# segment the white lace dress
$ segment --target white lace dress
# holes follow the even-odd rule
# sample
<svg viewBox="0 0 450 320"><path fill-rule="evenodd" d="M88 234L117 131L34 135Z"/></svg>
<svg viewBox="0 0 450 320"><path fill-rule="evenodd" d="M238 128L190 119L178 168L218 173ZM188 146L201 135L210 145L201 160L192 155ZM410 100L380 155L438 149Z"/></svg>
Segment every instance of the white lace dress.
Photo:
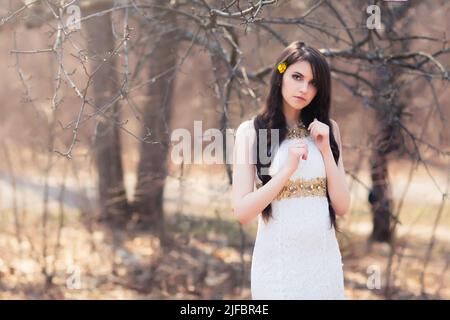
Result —
<svg viewBox="0 0 450 320"><path fill-rule="evenodd" d="M251 289L252 299L344 299L344 284L342 259L334 228L331 227L328 204L328 200L325 195L312 195L306 190L302 190L302 196L294 196L276 199L272 203L272 217L267 224L263 221L261 213L258 217L258 227L251 265ZM308 157L306 161L302 159L298 168L288 180L309 182L326 178L326 173L322 155L309 135L305 138L308 145ZM291 134L289 138L285 139L280 145L271 164L269 174L273 176L287 160L288 146L294 141ZM254 130L252 120L246 124Z"/></svg>

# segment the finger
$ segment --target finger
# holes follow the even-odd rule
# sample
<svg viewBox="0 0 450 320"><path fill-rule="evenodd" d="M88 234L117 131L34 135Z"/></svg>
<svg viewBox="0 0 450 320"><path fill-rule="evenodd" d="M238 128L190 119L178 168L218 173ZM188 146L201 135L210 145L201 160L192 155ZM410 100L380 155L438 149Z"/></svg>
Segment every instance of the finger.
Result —
<svg viewBox="0 0 450 320"><path fill-rule="evenodd" d="M291 149L293 150L292 151L295 153L303 152L301 151L305 148L299 147L295 147Z"/></svg>
<svg viewBox="0 0 450 320"><path fill-rule="evenodd" d="M308 152L306 149L304 153L303 151L302 158L303 160L307 160L308 156Z"/></svg>
<svg viewBox="0 0 450 320"><path fill-rule="evenodd" d="M316 137L316 130L315 129L317 128L313 127L310 133L310 134L313 138L314 140Z"/></svg>
<svg viewBox="0 0 450 320"><path fill-rule="evenodd" d="M314 127L318 122L317 118L314 118L314 119L310 124L308 128L310 127Z"/></svg>
<svg viewBox="0 0 450 320"><path fill-rule="evenodd" d="M296 147L294 149L295 152L304 152L305 148L300 146Z"/></svg>
<svg viewBox="0 0 450 320"><path fill-rule="evenodd" d="M292 144L295 146L299 146L306 145L304 141L299 141Z"/></svg>
<svg viewBox="0 0 450 320"><path fill-rule="evenodd" d="M321 134L320 128L316 128L315 133L315 138L316 140L320 138Z"/></svg>
<svg viewBox="0 0 450 320"><path fill-rule="evenodd" d="M298 150L295 152L296 156L300 159L303 158L304 152L300 150Z"/></svg>

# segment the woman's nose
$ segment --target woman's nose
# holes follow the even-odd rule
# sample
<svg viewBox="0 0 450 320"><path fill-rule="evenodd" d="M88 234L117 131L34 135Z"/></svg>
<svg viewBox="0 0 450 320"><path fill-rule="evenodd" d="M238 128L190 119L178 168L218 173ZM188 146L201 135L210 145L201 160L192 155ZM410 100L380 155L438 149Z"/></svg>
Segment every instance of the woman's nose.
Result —
<svg viewBox="0 0 450 320"><path fill-rule="evenodd" d="M301 83L300 86L299 90L303 93L305 93L307 91L307 87L308 85L305 81Z"/></svg>

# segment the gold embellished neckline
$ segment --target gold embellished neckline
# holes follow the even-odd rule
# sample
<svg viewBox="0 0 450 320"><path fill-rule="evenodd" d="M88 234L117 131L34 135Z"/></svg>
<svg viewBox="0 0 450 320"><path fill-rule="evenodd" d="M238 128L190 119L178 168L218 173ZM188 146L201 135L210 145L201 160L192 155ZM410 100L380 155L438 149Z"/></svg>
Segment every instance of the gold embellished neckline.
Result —
<svg viewBox="0 0 450 320"><path fill-rule="evenodd" d="M304 124L300 121L293 127L287 127L287 131L286 138L290 139L297 138L304 138L308 136L309 136L309 132Z"/></svg>

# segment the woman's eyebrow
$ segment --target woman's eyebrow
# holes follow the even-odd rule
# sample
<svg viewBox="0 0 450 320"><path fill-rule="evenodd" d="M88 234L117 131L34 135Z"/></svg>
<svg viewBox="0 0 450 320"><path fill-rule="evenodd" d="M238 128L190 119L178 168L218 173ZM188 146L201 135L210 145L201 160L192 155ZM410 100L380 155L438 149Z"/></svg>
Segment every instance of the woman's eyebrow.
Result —
<svg viewBox="0 0 450 320"><path fill-rule="evenodd" d="M303 77L305 76L301 73L297 71L294 71L293 75L294 74L298 74ZM315 81L313 80L315 79L311 79L311 82Z"/></svg>

